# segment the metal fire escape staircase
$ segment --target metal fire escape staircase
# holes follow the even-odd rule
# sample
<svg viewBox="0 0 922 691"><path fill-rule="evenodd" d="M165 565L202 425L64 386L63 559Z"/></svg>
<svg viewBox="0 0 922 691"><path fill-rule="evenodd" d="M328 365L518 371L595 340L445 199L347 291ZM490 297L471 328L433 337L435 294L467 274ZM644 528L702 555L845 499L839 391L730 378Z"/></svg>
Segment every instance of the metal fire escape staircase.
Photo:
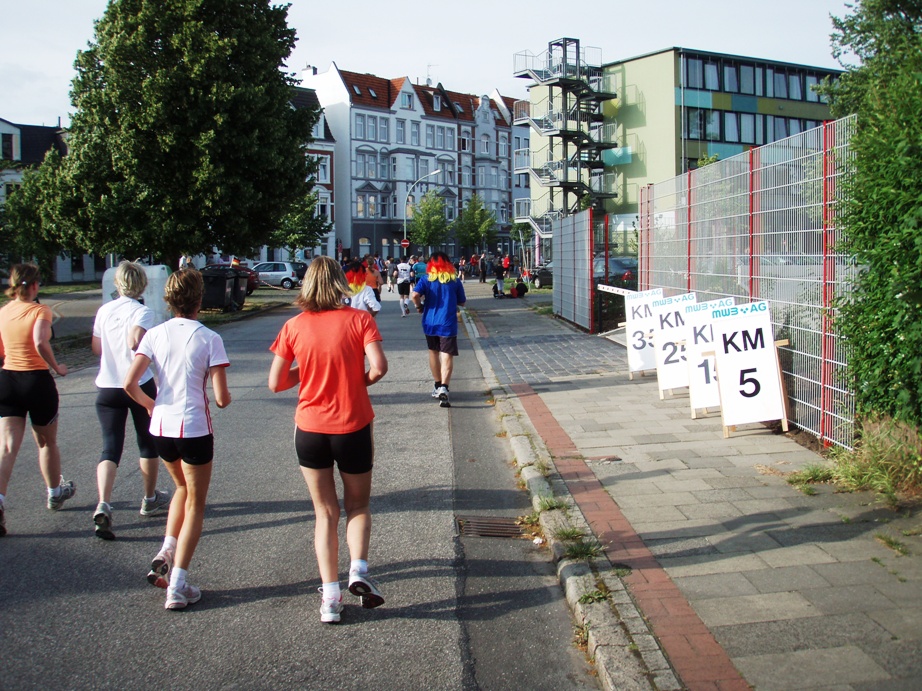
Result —
<svg viewBox="0 0 922 691"><path fill-rule="evenodd" d="M603 199L616 197L616 174L604 171L601 151L619 146L616 140L617 124L603 122L602 103L616 97L612 75L604 76L601 64L590 64L577 39L565 38L549 42L547 51L536 56L528 51L515 55L514 76L532 79L538 85L547 87L547 98L534 104L526 100L515 102L513 124L526 125L549 141L547 147L536 151L521 149L514 152L515 174L528 173L543 187L548 188L547 211L538 216L533 215L531 203L516 203L516 221L530 223L541 236L548 235L552 219L579 211L582 197L587 196L594 207Z"/></svg>

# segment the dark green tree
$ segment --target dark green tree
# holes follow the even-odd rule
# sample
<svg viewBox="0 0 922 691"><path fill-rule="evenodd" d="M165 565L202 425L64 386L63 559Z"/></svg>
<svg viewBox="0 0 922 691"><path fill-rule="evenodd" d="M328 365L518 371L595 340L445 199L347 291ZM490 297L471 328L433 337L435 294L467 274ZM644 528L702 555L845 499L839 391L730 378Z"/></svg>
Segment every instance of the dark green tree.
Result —
<svg viewBox="0 0 922 691"><path fill-rule="evenodd" d="M270 240L286 213L308 195L310 166L305 154L316 112L290 106L293 78L281 72L297 38L287 24L287 6L274 6L267 0L113 0L96 26L95 42L78 54L71 98L75 108L63 168L55 192L62 200L56 207L67 214L53 226L43 225L44 233L96 253L113 252L128 256L151 254L172 266L182 253L210 252L214 246L230 254L247 255Z"/></svg>
<svg viewBox="0 0 922 691"><path fill-rule="evenodd" d="M496 234L495 228L496 220L492 212L484 208L482 198L475 193L465 204L458 216L451 225L451 230L454 234L459 248L485 247L491 241L495 240Z"/></svg>
<svg viewBox="0 0 922 691"><path fill-rule="evenodd" d="M922 4L917 0L862 0L845 19L834 18L833 54L843 62L851 54L859 60L857 65L842 64L847 70L836 83L823 86L836 116L857 112L856 130L850 144L854 157L854 173L848 177L846 200L839 222L845 237L844 249L861 267L853 294L838 304L837 327L850 346L849 369L860 417L887 416L922 427L922 204Z"/></svg>
<svg viewBox="0 0 922 691"><path fill-rule="evenodd" d="M413 207L412 219L409 224L408 235L411 241L415 244L430 247L439 246L446 241L449 231L449 225L445 216L444 202L435 190L430 190L422 198L419 204Z"/></svg>
<svg viewBox="0 0 922 691"><path fill-rule="evenodd" d="M317 216L317 209L318 198L316 192L311 192L293 204L286 215L282 218L279 225L271 235L267 244L273 247L284 248L293 254L296 250L316 246L323 236L330 232L332 224L326 216Z"/></svg>

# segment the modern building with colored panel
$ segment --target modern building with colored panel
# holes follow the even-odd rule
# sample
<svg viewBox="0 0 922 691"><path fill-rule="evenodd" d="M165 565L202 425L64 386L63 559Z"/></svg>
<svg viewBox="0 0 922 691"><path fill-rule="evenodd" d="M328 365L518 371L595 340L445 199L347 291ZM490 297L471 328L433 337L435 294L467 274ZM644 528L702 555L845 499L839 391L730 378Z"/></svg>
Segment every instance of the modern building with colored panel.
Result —
<svg viewBox="0 0 922 691"><path fill-rule="evenodd" d="M517 209L516 218L547 230L555 219L589 206L613 215L614 226L629 229L638 209L640 188L696 168L699 159L716 155L720 160L815 127L831 117L825 99L814 89L827 77L835 80L840 71L791 63L675 47L603 64L600 49L581 47L577 39L557 39L542 54L518 53L514 74L532 80L528 102L518 105L520 118L533 124L531 149L517 158L516 168L532 172L531 206ZM569 186L560 184L549 173L556 169L570 172Z"/></svg>

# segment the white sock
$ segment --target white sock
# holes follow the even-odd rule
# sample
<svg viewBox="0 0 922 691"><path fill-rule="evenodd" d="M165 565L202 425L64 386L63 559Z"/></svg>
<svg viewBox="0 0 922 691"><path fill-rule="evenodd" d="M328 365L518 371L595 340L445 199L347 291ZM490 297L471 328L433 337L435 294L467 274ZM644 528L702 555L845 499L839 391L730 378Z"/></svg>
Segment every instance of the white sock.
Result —
<svg viewBox="0 0 922 691"><path fill-rule="evenodd" d="M367 560L357 559L352 559L350 565L350 572L357 572L360 574L366 574L368 571Z"/></svg>
<svg viewBox="0 0 922 691"><path fill-rule="evenodd" d="M53 488L49 487L48 490L48 497L59 497L62 493L60 482L59 485Z"/></svg>
<svg viewBox="0 0 922 691"><path fill-rule="evenodd" d="M338 581L331 583L322 583L322 598L325 600L335 600L337 601L341 599L341 591L340 584Z"/></svg>
<svg viewBox="0 0 922 691"><path fill-rule="evenodd" d="M173 568L170 573L170 587L176 588L180 588L185 585L186 581L187 569L177 568Z"/></svg>
<svg viewBox="0 0 922 691"><path fill-rule="evenodd" d="M162 546L162 550L175 551L177 544L177 538L170 536L166 536Z"/></svg>
<svg viewBox="0 0 922 691"><path fill-rule="evenodd" d="M154 495L149 497L145 497L144 499L148 501L152 501L156 499L156 490Z"/></svg>

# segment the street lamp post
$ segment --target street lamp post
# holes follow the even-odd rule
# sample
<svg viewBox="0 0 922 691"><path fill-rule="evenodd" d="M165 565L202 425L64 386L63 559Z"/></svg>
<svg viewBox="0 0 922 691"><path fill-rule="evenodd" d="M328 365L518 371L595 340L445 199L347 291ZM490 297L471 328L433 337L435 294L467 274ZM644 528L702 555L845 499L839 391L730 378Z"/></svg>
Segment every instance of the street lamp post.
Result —
<svg viewBox="0 0 922 691"><path fill-rule="evenodd" d="M426 178L437 174L441 173L440 168L417 179L408 189L406 194L404 211L403 234L403 238L406 239L407 235L407 207L410 194L416 185Z"/></svg>

